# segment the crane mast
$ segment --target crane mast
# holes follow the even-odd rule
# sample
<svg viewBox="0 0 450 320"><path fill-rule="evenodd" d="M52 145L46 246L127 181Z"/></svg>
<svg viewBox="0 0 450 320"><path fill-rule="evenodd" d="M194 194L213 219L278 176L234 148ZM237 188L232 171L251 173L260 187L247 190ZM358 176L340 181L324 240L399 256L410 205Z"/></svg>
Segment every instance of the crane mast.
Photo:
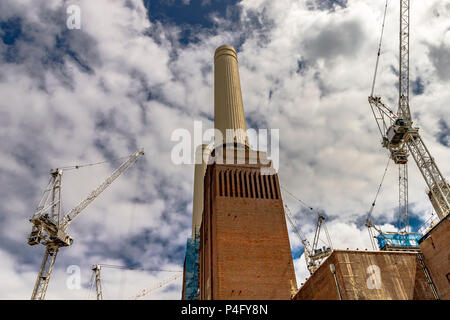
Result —
<svg viewBox="0 0 450 320"><path fill-rule="evenodd" d="M397 114L399 118L402 118L408 125L412 125L409 103L409 58L410 22L410 0L400 0L400 20L399 63L399 106Z"/></svg>
<svg viewBox="0 0 450 320"><path fill-rule="evenodd" d="M400 18L399 53L399 98L397 114L398 118L404 120L408 125L412 125L409 103L409 23L410 15L409 4L410 0L400 0ZM408 156L407 148L404 146L395 152L394 158L399 167L399 202L398 223L398 227L400 231L408 232L408 227L409 223L408 218L408 164L407 160Z"/></svg>
<svg viewBox="0 0 450 320"><path fill-rule="evenodd" d="M41 265L41 267L36 280L31 299L34 300L44 300L45 296L48 286L50 278L56 258L59 248L57 245L46 245L46 249L44 255Z"/></svg>
<svg viewBox="0 0 450 320"><path fill-rule="evenodd" d="M399 165L399 230L403 227L407 232L408 220L408 172L407 163L409 154L411 154L421 173L428 187L428 196L439 218L443 219L450 211L450 187L440 171L418 132L419 128L413 126L409 102L409 66L410 20L410 0L400 0L399 65L399 96L397 113L395 113L381 101L381 98L373 95L374 83L372 87L372 93L368 99L379 130L382 137L382 145L390 151L392 160ZM374 80L375 81L380 49L378 54Z"/></svg>
<svg viewBox="0 0 450 320"><path fill-rule="evenodd" d="M51 178L30 221L33 225L32 230L28 238L28 244L32 246L39 244L43 244L46 248L39 272L37 277L31 298L33 300L44 300L56 257L60 247L64 247L72 245L73 241L72 237L66 234L70 222L101 194L108 186L134 163L144 153L142 150L134 153L101 184L95 189L78 205L67 213L64 217L61 217L61 180L63 171L59 169L51 171Z"/></svg>
<svg viewBox="0 0 450 320"><path fill-rule="evenodd" d="M92 267L93 275L95 283L96 291L96 299L99 300L103 300L103 293L101 281L101 273L100 275L101 270L101 266L97 264Z"/></svg>

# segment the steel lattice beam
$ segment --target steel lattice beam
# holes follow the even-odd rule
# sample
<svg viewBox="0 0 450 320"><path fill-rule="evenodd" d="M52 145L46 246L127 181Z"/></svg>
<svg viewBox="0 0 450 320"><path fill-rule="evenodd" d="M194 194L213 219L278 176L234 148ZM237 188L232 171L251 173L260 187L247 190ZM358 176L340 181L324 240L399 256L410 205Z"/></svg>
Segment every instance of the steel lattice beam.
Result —
<svg viewBox="0 0 450 320"><path fill-rule="evenodd" d="M418 129L412 129L407 136L406 143L410 152L412 155L429 189L429 193L428 194L433 205L440 219L443 219L450 211L450 186L441 173L429 151L426 147L418 132Z"/></svg>
<svg viewBox="0 0 450 320"><path fill-rule="evenodd" d="M45 297L47 289L55 261L58 251L58 247L54 247L49 245L46 249L38 276L36 280L33 292L30 300L43 300Z"/></svg>

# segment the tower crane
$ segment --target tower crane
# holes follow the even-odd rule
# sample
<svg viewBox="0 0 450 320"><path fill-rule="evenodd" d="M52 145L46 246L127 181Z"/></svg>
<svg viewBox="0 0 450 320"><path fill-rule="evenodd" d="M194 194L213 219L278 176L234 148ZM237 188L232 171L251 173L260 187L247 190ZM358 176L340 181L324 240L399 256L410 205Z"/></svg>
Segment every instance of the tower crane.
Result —
<svg viewBox="0 0 450 320"><path fill-rule="evenodd" d="M332 248L332 243L328 231L324 222L325 218L325 217L322 213L318 212L318 217L312 249L312 256L309 258L315 261L320 259L321 260L326 257L327 257L331 254ZM327 240L329 247L324 246L320 248L318 246L318 242L320 237L320 233L322 229L324 230Z"/></svg>
<svg viewBox="0 0 450 320"><path fill-rule="evenodd" d="M399 95L397 112L395 113L382 101L380 96L374 96L374 89L383 32L381 36L371 94L368 99L372 111L382 138L382 146L390 151L390 156L394 163L399 165L399 230L404 226L404 231L407 232L408 220L408 171L407 167L408 155L411 154L421 173L428 188L427 194L440 220L450 213L450 185L445 179L419 133L419 128L413 126L409 102L409 52L410 30L410 0L400 0L400 12L399 75ZM386 3L384 19L386 15L387 1Z"/></svg>
<svg viewBox="0 0 450 320"><path fill-rule="evenodd" d="M304 253L306 264L308 271L312 274L317 270L326 257L332 254L331 240L325 225L323 222L326 218L320 213L318 213L318 219L314 239L313 245L312 247L306 238L296 224L289 208L286 204L285 206L286 210L285 212L288 220L304 247ZM330 246L326 247L318 248L318 242L322 225L322 223L325 230L326 235Z"/></svg>
<svg viewBox="0 0 450 320"><path fill-rule="evenodd" d="M136 300L146 295L163 287L173 281L179 278L183 275L183 271L165 270L157 270L141 269L130 267L113 265L103 264L97 264L92 266L92 270L93 272L92 277L90 283L90 291L95 283L96 291L96 300L103 300L102 279L101 281L100 271L102 267L117 269L128 270L154 271L171 272L176 273L168 278L158 283L153 287L148 289L144 289L137 295L130 298Z"/></svg>
<svg viewBox="0 0 450 320"><path fill-rule="evenodd" d="M32 230L28 238L28 244L32 246L39 244L43 244L46 248L38 275L35 284L31 298L33 300L43 300L45 296L55 261L59 248L70 246L73 242L73 238L67 234L67 230L72 220L74 219L126 170L142 155L145 153L141 150L134 153L124 162L106 179L83 200L75 207L62 217L61 212L61 180L63 169L57 169L50 171L51 178L35 211L29 222L33 223Z"/></svg>

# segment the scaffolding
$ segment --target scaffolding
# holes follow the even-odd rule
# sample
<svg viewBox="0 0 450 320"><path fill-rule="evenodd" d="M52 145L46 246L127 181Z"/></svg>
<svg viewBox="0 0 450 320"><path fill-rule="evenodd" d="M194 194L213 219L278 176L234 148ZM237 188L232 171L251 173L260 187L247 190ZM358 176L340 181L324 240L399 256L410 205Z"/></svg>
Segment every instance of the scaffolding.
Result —
<svg viewBox="0 0 450 320"><path fill-rule="evenodd" d="M199 235L197 232L193 238L188 238L186 248L185 274L184 285L184 300L194 300L198 299L199 295L199 242Z"/></svg>

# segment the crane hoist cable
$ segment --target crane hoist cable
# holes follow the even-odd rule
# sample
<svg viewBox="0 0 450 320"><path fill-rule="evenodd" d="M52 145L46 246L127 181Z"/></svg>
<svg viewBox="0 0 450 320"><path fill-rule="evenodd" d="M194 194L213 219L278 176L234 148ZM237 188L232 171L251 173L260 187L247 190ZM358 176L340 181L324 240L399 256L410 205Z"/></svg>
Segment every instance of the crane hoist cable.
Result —
<svg viewBox="0 0 450 320"><path fill-rule="evenodd" d="M367 215L366 220L368 220L370 219L378 197L383 183L388 170L389 164L391 160L389 156L383 175L382 178L377 190L375 197L373 201L370 209Z"/></svg>
<svg viewBox="0 0 450 320"><path fill-rule="evenodd" d="M93 288L93 286L95 279L95 273L92 273L91 276L89 283L89 287L87 296L87 300L91 299L90 298L91 293Z"/></svg>
<svg viewBox="0 0 450 320"><path fill-rule="evenodd" d="M371 216L381 189L383 183L388 170L389 165L390 161L390 157L389 156L386 166L380 183L377 190L374 200L368 213L366 219L366 227L368 228L369 236L373 250L376 250L376 245L374 241L374 236L372 232L372 228L373 228L381 235L382 235L382 231L380 227L376 228L371 221Z"/></svg>
<svg viewBox="0 0 450 320"><path fill-rule="evenodd" d="M103 161L90 163L80 165L76 165L63 167L58 167L59 169L64 171L68 171L76 169L80 169L80 168L92 166L99 165L112 162L114 161L121 160L128 158L130 156L123 156L125 157L121 157Z"/></svg>
<svg viewBox="0 0 450 320"><path fill-rule="evenodd" d="M294 195L288 190L287 189L287 188L280 184L281 188L285 190L289 195L298 201L306 208L312 211L314 211L314 208L310 206L305 202Z"/></svg>
<svg viewBox="0 0 450 320"><path fill-rule="evenodd" d="M134 267L123 266L119 265L103 264L98 264L99 266L108 268L115 269L129 270L138 271L157 272L174 272L172 273L182 272L182 270L177 270L157 269L150 269Z"/></svg>
<svg viewBox="0 0 450 320"><path fill-rule="evenodd" d="M287 209L286 213L286 217L287 217L289 222L297 235L304 246L309 246L309 243L304 233L301 229L295 222L294 218L291 212L291 211L287 205L288 204L284 204L285 208Z"/></svg>
<svg viewBox="0 0 450 320"><path fill-rule="evenodd" d="M381 54L381 50L383 35L384 34L385 22L389 0L386 0L384 12L382 25L381 32L378 49L377 54L376 64L374 74L371 92L371 96L373 96L374 92L375 85L377 72L379 63L379 59Z"/></svg>

